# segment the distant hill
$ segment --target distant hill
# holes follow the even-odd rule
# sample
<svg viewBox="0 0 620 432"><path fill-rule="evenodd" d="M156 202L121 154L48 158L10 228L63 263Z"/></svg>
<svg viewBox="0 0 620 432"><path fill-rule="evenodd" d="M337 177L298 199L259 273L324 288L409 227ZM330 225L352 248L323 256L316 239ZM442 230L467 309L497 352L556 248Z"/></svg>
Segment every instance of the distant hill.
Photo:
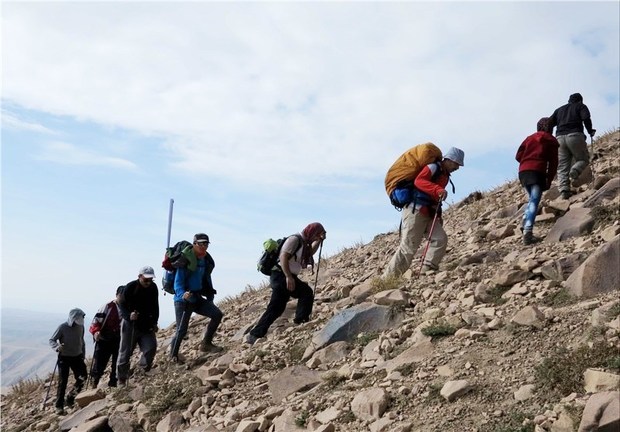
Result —
<svg viewBox="0 0 620 432"><path fill-rule="evenodd" d="M4 394L9 387L22 379L29 379L37 377L44 378L53 370L56 358L48 344L49 338L60 323L67 319L67 314L37 312L17 309L3 308L1 312L1 351L0 355L1 367L1 379L2 393ZM86 335L87 357L92 356L92 339Z"/></svg>

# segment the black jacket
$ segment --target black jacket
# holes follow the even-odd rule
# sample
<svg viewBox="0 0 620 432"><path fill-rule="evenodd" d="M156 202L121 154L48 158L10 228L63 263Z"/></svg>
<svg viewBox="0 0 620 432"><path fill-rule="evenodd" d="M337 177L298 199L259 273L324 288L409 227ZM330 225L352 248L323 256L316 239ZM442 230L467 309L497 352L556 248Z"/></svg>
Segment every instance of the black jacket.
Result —
<svg viewBox="0 0 620 432"><path fill-rule="evenodd" d="M137 311L139 314L136 323L136 327L143 332L153 331L157 325L159 316L158 293L157 284L153 281L147 288L140 285L139 280L135 280L128 283L123 289L119 304L122 318L129 321L130 312Z"/></svg>
<svg viewBox="0 0 620 432"><path fill-rule="evenodd" d="M593 135L592 123L589 110L587 106L581 102L571 102L556 109L549 119L549 124L550 130L557 125L556 136L565 135L572 133L579 132L583 133L583 127L584 125L590 135Z"/></svg>

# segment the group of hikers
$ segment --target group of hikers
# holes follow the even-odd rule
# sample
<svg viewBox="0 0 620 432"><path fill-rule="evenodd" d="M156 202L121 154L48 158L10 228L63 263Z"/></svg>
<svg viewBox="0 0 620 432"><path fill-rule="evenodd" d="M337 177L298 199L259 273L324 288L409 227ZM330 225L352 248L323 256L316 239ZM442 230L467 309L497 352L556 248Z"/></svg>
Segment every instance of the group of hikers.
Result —
<svg viewBox="0 0 620 432"><path fill-rule="evenodd" d="M50 338L50 346L58 352L59 381L55 406L57 414L64 414L64 406L72 407L76 396L84 387L89 375L93 387L97 387L111 358L108 386L126 385L130 375L130 359L137 345L142 351L138 366L145 372L151 371L156 352L159 312L158 293L153 267L140 268L137 279L117 288L116 298L100 308L93 318L89 330L95 342L92 366L89 374L85 363L84 320L86 315L80 308L72 309L66 322L62 323ZM570 95L568 103L560 107L549 117L542 117L537 124L537 132L527 137L517 150L516 159L519 163L519 180L530 198L522 217L523 244L528 245L538 240L532 233L542 192L549 189L557 171L559 192L564 200L571 197L571 180L576 180L590 163L584 126L592 138L595 134L588 109L579 93ZM442 226L441 204L448 196L446 189L452 173L464 165L464 151L454 147L417 169L414 176L405 182L412 191L410 198L402 206L400 244L382 274L382 278L399 277L408 269L424 236L428 237L427 250L423 253L421 271L429 272L436 271L446 251L448 238ZM326 230L320 222L309 223L300 233L289 236L281 243L276 264L270 270L271 297L264 313L245 336L244 343L251 345L267 334L269 328L283 313L291 297L298 299L294 320L295 325L309 322L315 295L311 287L298 276L302 269L314 266L314 255L326 238ZM179 351L193 313L210 318L199 349L210 354L223 350L212 342L224 314L214 303L215 290L210 276L216 264L208 251L210 240L206 233L196 233L186 252L186 265L175 270L173 283L176 332L170 344L169 358L172 362L183 363L184 359ZM65 398L69 375L72 370L76 384ZM403 160L411 159L411 155L403 154ZM557 127L555 138L551 133Z"/></svg>

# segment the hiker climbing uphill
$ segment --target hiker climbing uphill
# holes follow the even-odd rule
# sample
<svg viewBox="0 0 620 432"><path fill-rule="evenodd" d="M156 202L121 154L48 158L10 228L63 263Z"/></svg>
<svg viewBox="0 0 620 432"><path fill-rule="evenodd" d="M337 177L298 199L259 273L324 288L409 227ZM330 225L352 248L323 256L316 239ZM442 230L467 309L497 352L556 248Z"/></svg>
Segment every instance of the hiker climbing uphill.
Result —
<svg viewBox="0 0 620 432"><path fill-rule="evenodd" d="M93 389L97 387L100 379L103 375L108 362L111 357L111 363L110 376L108 382L108 387L117 387L117 381L116 371L120 342L120 324L121 324L119 303L124 286L119 286L116 291L116 298L102 306L95 315L89 328L89 332L93 335L95 345L90 375Z"/></svg>
<svg viewBox="0 0 620 432"><path fill-rule="evenodd" d="M592 127L592 122L589 109L583 102L583 96L579 93L575 93L569 96L568 103L555 110L549 119L549 132L552 132L553 128L557 126L556 135L559 145L558 188L563 199L568 199L572 196L571 185L571 180L576 180L589 164L589 155L587 146L586 137L583 131L584 125L592 139L596 132Z"/></svg>
<svg viewBox="0 0 620 432"><path fill-rule="evenodd" d="M223 313L214 303L215 290L212 283L211 274L215 266L215 262L211 255L207 252L210 242L208 235L203 233L197 233L194 237L192 246L184 256L187 264L178 266L175 272L174 281L174 303L176 323L176 332L171 344L170 358L175 362L181 362L178 354L181 343L187 332L192 312L210 318L199 349L204 352L221 352L222 348L213 344L213 338L223 318Z"/></svg>
<svg viewBox="0 0 620 432"><path fill-rule="evenodd" d="M425 234L429 235L429 249L423 260L421 271L437 270L446 250L447 244L447 236L441 225L441 202L445 200L448 194L445 188L450 180L450 174L464 165L464 152L457 148L451 148L442 156L441 151L430 142L409 149L392 165L386 177L386 190L395 206L402 209L400 243L383 274L383 278L401 276L411 265L413 257Z"/></svg>
<svg viewBox="0 0 620 432"><path fill-rule="evenodd" d="M520 146L516 154L516 159L519 163L519 181L528 194L529 200L523 216L522 228L524 245L529 245L540 240L532 235L535 219L537 214L542 192L549 189L556 174L558 162L558 152L559 142L550 134L549 119L545 117L540 119L537 124L537 132L527 137Z"/></svg>
<svg viewBox="0 0 620 432"><path fill-rule="evenodd" d="M326 238L326 232L322 224L317 222L307 225L300 233L290 236L282 243L277 264L273 268L270 275L271 297L266 310L257 323L246 336L245 343L252 345L260 338L264 337L275 320L282 315L291 297L298 299L294 322L300 324L309 321L313 306L314 296L312 288L298 277L302 269L308 266L314 267L314 260L313 256Z"/></svg>
<svg viewBox="0 0 620 432"><path fill-rule="evenodd" d="M84 320L85 314L80 308L75 308L70 311L67 321L59 325L49 341L50 346L58 353L57 365L59 373L59 382L55 406L57 414L61 415L65 414L64 406L73 407L76 395L81 391L87 379L87 369L85 363ZM75 385L67 396L65 402L65 394L68 382L70 370L72 371L75 378Z"/></svg>
<svg viewBox="0 0 620 432"><path fill-rule="evenodd" d="M158 289L154 281L155 274L153 268L149 266L144 266L139 271L138 279L129 282L124 288L119 299L119 304L121 312L121 337L117 369L118 385L126 385L129 374L131 356L137 344L142 354L138 365L146 372L151 370L155 356L157 347L156 333L158 329L157 325L159 317Z"/></svg>

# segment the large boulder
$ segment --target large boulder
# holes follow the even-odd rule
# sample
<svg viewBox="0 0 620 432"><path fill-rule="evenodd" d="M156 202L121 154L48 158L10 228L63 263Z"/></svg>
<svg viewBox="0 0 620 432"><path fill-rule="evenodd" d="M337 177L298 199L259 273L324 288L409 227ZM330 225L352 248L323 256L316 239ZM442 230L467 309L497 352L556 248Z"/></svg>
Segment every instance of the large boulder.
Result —
<svg viewBox="0 0 620 432"><path fill-rule="evenodd" d="M389 404L389 396L383 388L375 387L358 393L357 394L351 403L351 409L357 418L370 421L378 419L383 415Z"/></svg>
<svg viewBox="0 0 620 432"><path fill-rule="evenodd" d="M311 370L305 366L301 365L296 365L284 369L276 374L268 383L269 389L275 402L279 403L286 397L291 394L311 388L317 385L322 381L320 373Z"/></svg>
<svg viewBox="0 0 620 432"><path fill-rule="evenodd" d="M363 303L344 310L343 310L331 318L326 324L323 329L315 333L312 339L310 346L311 350L307 350L305 357L309 357L315 351L331 343L338 341L352 341L360 332L380 332L395 327L401 323L405 314L398 309L379 305L372 303Z"/></svg>
<svg viewBox="0 0 620 432"><path fill-rule="evenodd" d="M64 418L59 424L59 429L62 431L67 431L84 423L106 412L110 401L103 399L91 403L87 406ZM106 423L107 425L107 418Z"/></svg>
<svg viewBox="0 0 620 432"><path fill-rule="evenodd" d="M620 392L616 391L609 391L594 394L589 399L583 412L581 421L578 432L617 432L620 428Z"/></svg>
<svg viewBox="0 0 620 432"><path fill-rule="evenodd" d="M569 277L566 282L566 288L574 295L578 297L591 297L599 294L618 290L620 285L620 272L618 272L618 265L620 258L620 234L611 241L602 245L594 251L590 257L585 260Z"/></svg>
<svg viewBox="0 0 620 432"><path fill-rule="evenodd" d="M602 187L586 200L583 204L584 207L594 207L601 204L605 200L613 200L620 192L620 177L616 177L608 181L603 187Z"/></svg>
<svg viewBox="0 0 620 432"><path fill-rule="evenodd" d="M569 210L566 214L557 220L547 235L544 241L548 243L562 241L573 237L577 237L591 232L595 222L590 213L590 209L586 208L574 208Z"/></svg>

